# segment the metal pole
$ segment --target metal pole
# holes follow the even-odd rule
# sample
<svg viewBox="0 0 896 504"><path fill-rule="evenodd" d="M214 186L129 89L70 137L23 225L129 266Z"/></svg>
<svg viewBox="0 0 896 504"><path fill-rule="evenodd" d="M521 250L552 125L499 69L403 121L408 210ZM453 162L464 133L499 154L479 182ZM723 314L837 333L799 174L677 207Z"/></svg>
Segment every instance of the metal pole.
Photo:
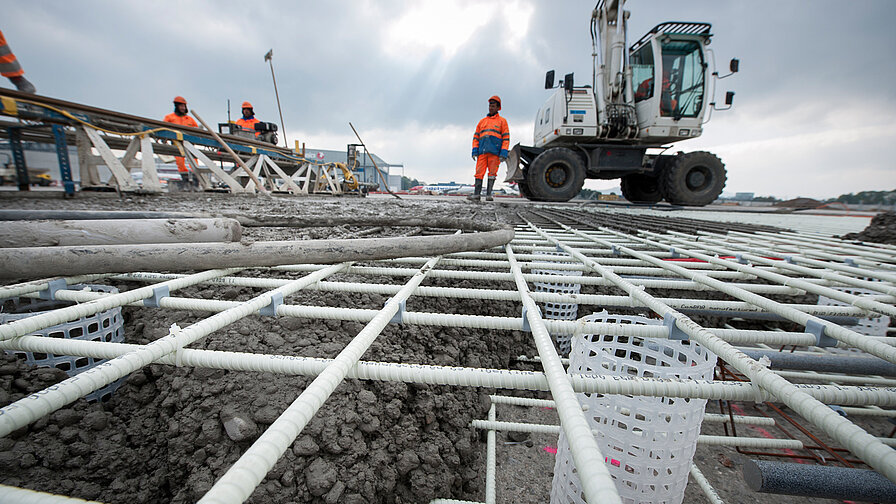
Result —
<svg viewBox="0 0 896 504"><path fill-rule="evenodd" d="M288 149L288 141L286 136L285 125L283 119L281 106L280 104L278 91L273 67L272 62L272 49L267 52L265 56L265 61L269 62L270 68L271 70L273 83L275 91L275 96L277 101L279 116L280 114L282 133L283 131L284 144Z"/></svg>

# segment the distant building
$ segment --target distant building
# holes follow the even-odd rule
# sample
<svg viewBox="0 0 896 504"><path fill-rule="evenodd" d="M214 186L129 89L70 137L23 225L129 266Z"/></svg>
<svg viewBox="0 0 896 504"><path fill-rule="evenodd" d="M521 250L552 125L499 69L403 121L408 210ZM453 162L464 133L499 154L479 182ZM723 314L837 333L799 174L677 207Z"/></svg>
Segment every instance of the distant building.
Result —
<svg viewBox="0 0 896 504"><path fill-rule="evenodd" d="M733 200L738 201L750 201L754 198L755 194L752 192L737 192L734 197Z"/></svg>

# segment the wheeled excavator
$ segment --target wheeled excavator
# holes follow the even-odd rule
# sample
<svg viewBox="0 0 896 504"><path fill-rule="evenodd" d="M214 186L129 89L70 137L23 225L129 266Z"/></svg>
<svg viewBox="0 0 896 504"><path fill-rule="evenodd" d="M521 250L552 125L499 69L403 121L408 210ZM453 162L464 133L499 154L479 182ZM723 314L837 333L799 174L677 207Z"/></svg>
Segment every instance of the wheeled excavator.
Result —
<svg viewBox="0 0 896 504"><path fill-rule="evenodd" d="M509 153L507 182L516 182L522 195L534 201L567 201L579 194L586 179L621 179L621 192L628 201L639 203L657 203L663 200L675 205L705 206L721 195L727 178L724 164L716 155L705 151L666 154L672 143L699 137L713 110L726 110L732 107L734 92L726 92L725 107L717 107L714 98L716 82L738 72L739 60L731 59L729 73L721 77L715 69L714 54L708 47L712 36L710 23L673 21L659 24L629 47L627 25L630 12L624 9L625 0L599 0L592 12L593 80L591 85L575 86L573 74L566 74L535 118L533 146L515 145ZM555 89L555 72L551 70L546 73L545 89Z"/></svg>

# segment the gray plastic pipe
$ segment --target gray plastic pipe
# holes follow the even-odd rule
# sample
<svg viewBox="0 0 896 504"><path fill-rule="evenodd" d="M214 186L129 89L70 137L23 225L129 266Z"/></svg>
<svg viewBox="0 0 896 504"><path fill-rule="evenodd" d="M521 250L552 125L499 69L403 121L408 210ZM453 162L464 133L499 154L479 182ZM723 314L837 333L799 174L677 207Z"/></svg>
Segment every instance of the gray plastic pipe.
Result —
<svg viewBox="0 0 896 504"><path fill-rule="evenodd" d="M0 228L0 248L88 245L104 245L198 242L229 242L240 241L243 229L235 219L210 218L208 219L137 219L91 220L31 221L5 222Z"/></svg>
<svg viewBox="0 0 896 504"><path fill-rule="evenodd" d="M821 498L878 502L896 502L896 485L881 474L871 470L839 467L753 460L748 460L744 465L743 472L744 480L751 489L758 492Z"/></svg>
<svg viewBox="0 0 896 504"><path fill-rule="evenodd" d="M373 260L398 257L439 255L460 251L485 249L507 244L513 237L513 229L498 229L491 231L468 234L390 238L255 242L251 243L196 243L51 247L32 247L0 249L0 278L29 278L62 275L166 270L185 271L235 267L259 267L306 263L328 264L359 260Z"/></svg>
<svg viewBox="0 0 896 504"><path fill-rule="evenodd" d="M95 211L73 210L23 210L5 209L0 211L0 221L37 220L87 220L110 219L178 219L204 217L212 217L208 214L184 212L157 212L135 211Z"/></svg>
<svg viewBox="0 0 896 504"><path fill-rule="evenodd" d="M791 353L765 350L745 349L739 349L750 357L757 360L767 356L770 360L770 367L776 369L789 369L852 374L889 376L896 376L896 365L875 357L856 357L841 355L823 355L800 353Z"/></svg>

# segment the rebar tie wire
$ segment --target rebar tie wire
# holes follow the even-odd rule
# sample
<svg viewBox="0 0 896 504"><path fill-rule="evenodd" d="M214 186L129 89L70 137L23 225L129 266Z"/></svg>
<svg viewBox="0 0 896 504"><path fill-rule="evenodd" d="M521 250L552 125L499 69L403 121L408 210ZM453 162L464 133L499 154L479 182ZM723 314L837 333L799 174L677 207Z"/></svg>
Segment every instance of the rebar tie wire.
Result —
<svg viewBox="0 0 896 504"><path fill-rule="evenodd" d="M587 265L645 304L656 313L674 317L676 327L690 338L709 349L749 378L757 387L769 392L845 446L869 465L896 483L896 452L873 436L799 389L764 366L700 326L684 315L658 301L652 296L570 247L562 243L527 220L523 219L536 232ZM616 247L619 251L657 265L677 274L715 287L722 292L731 292L724 283L690 271L673 264L667 264L626 247ZM744 291L739 293L738 298L766 306L777 303ZM553 220L558 226L608 247L613 245L605 240L591 237ZM799 311L795 314L787 310L782 310L790 315L809 320L808 316ZM881 353L885 355L896 351L885 344L886 348ZM847 333L863 338L864 336L842 329ZM835 338L842 333L832 334ZM602 227L602 231L612 231ZM853 341L845 341L852 345ZM701 254L704 258L712 259Z"/></svg>

